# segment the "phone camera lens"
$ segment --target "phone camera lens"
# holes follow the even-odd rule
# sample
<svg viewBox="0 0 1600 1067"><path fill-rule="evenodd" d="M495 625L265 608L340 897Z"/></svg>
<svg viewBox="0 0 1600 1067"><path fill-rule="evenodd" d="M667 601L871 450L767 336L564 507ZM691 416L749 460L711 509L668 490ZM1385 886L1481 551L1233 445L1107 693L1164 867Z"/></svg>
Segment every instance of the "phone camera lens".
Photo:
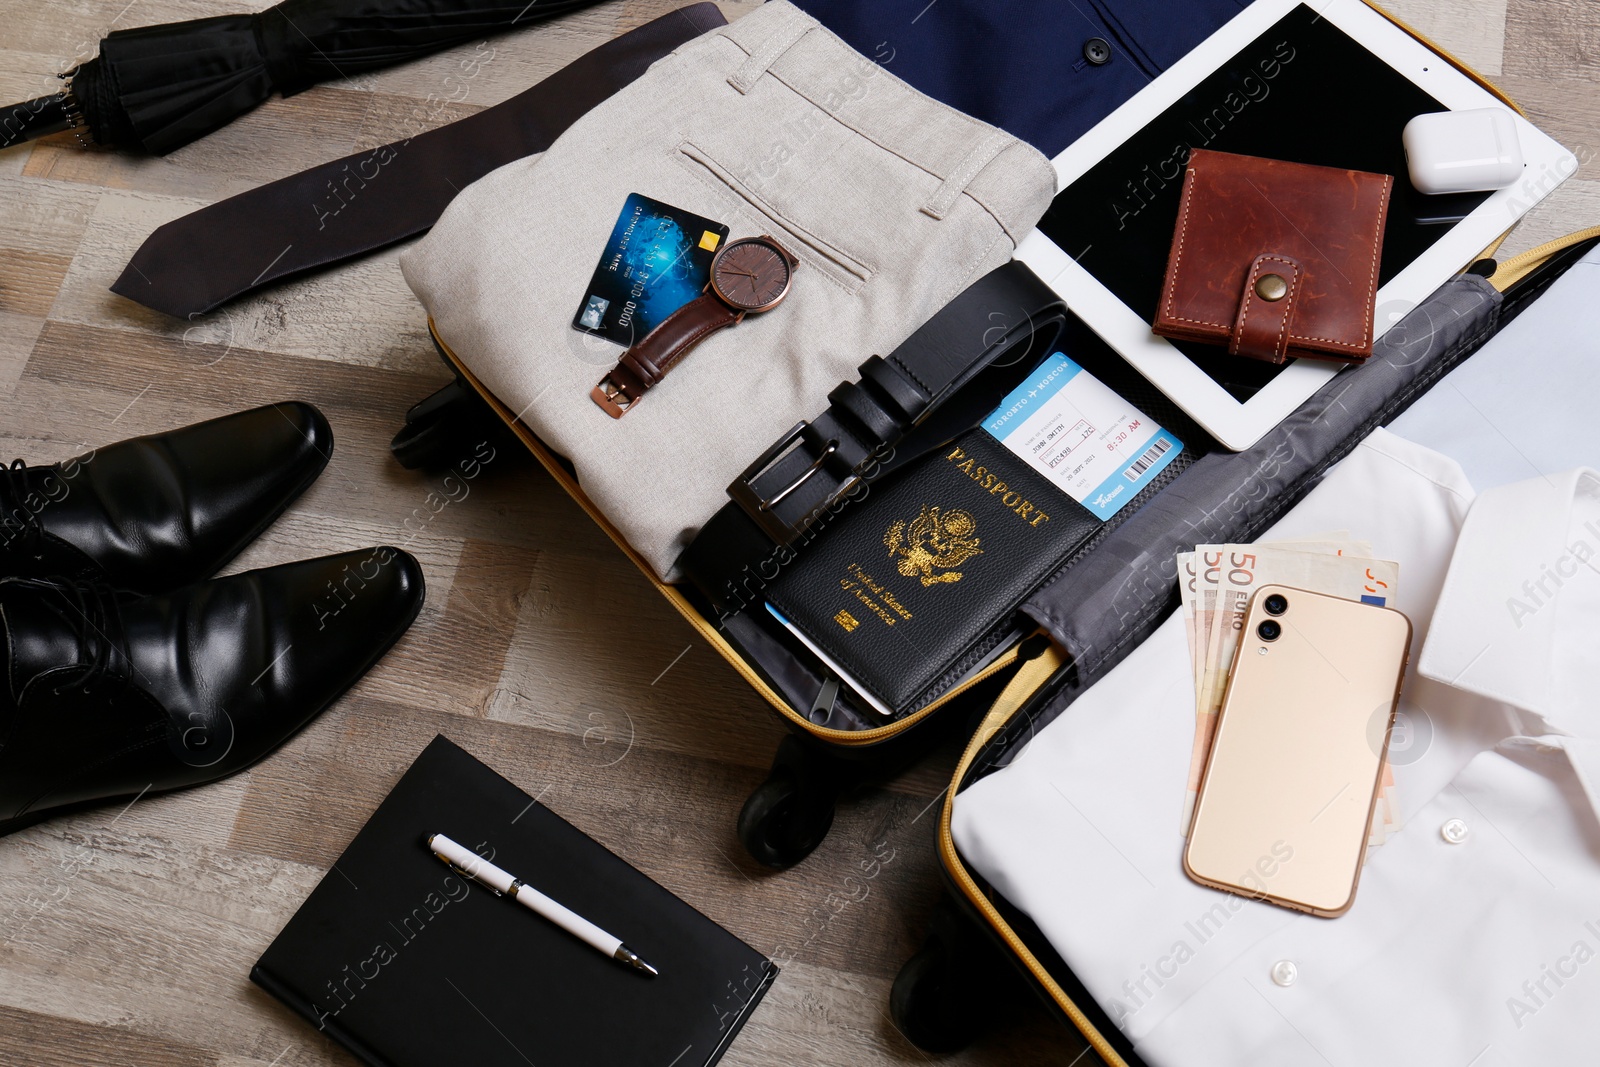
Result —
<svg viewBox="0 0 1600 1067"><path fill-rule="evenodd" d="M1283 595L1274 593L1266 597L1263 605L1266 612L1271 615L1278 616L1284 614L1288 606L1288 601Z"/></svg>
<svg viewBox="0 0 1600 1067"><path fill-rule="evenodd" d="M1264 620L1259 625L1257 631L1260 638L1265 641L1274 641L1281 636L1282 628L1278 622L1271 620Z"/></svg>

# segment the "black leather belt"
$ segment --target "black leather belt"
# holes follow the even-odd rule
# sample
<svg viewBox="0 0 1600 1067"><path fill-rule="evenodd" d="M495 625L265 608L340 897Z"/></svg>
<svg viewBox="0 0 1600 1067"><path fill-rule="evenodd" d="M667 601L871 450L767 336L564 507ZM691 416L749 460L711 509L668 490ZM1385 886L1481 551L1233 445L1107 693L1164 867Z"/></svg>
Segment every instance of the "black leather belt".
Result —
<svg viewBox="0 0 1600 1067"><path fill-rule="evenodd" d="M946 305L885 359L875 355L860 366L860 381L841 384L828 395L829 408L815 419L799 423L771 446L727 489L731 499L706 523L679 559L680 569L709 599L723 618L759 600L761 590L830 516L892 463L908 458L894 454L918 429L938 429L918 451L938 446L987 414L991 404L950 426L931 417L979 373L1010 355L1020 359L1037 340L1054 345L1069 314L1062 299L1021 262L1014 260L983 276Z"/></svg>

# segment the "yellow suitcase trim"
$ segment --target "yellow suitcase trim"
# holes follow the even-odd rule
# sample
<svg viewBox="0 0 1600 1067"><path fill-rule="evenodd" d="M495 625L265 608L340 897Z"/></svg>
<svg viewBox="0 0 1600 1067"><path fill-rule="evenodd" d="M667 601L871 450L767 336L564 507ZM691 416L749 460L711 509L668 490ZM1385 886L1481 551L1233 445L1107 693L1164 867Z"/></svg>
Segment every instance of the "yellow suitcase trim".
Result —
<svg viewBox="0 0 1600 1067"><path fill-rule="evenodd" d="M943 865L971 904L977 909L1106 1063L1114 1067L1129 1067L1125 1061L1031 951L1025 941L1015 933L968 870L957 851L951 829L954 798L976 756L998 732L1069 659L1065 651L1053 641L1035 658L1025 661L997 699L965 749L944 800L938 830L938 848Z"/></svg>
<svg viewBox="0 0 1600 1067"><path fill-rule="evenodd" d="M1496 271L1488 278L1489 283L1502 292L1526 276L1556 254L1572 246L1595 237L1600 237L1600 226L1592 226L1553 240L1498 263Z"/></svg>
<svg viewBox="0 0 1600 1067"><path fill-rule="evenodd" d="M712 623L706 619L676 587L659 579L651 568L585 494L575 477L534 433L469 370L439 334L431 318L428 326L438 347L459 376L493 409L557 482L632 561L640 571L710 646L718 652L763 699L790 723L814 736L840 746L866 746L881 742L908 730L977 684L1014 665L1019 651L1014 647L972 678L915 712L884 726L855 731L819 727L790 705L758 675Z"/></svg>

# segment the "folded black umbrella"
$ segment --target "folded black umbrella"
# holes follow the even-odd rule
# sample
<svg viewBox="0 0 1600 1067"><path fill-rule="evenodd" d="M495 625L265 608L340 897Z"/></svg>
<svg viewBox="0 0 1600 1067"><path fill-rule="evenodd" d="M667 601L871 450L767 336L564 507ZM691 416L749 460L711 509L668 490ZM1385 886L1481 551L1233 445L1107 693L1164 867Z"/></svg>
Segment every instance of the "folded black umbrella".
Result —
<svg viewBox="0 0 1600 1067"><path fill-rule="evenodd" d="M168 153L215 130L264 102L275 91L287 97L322 82L351 77L592 5L598 0L287 0L255 15L232 15L112 32L101 44L100 54L71 73L65 91L0 110L0 148L64 129L78 128L99 144L158 155Z"/></svg>

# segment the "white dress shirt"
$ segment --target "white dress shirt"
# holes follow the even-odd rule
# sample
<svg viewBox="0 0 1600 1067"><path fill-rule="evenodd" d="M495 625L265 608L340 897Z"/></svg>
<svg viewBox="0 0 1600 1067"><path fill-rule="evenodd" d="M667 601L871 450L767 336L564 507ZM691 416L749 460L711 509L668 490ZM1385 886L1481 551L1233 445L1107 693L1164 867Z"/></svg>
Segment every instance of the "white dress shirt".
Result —
<svg viewBox="0 0 1600 1067"><path fill-rule="evenodd" d="M956 799L953 832L962 857L1033 921L1151 1065L1493 1065L1600 1063L1600 474L1581 468L1507 483L1507 475L1534 473L1563 442L1536 442L1540 412L1587 396L1590 416L1543 437L1587 442L1599 407L1593 316L1583 316L1587 348L1529 348L1541 312L1572 275L1435 390L1447 398L1396 424L1419 439L1445 437L1490 488L1476 495L1461 463L1394 433L1378 430L1341 463L1262 540L1344 529L1400 561L1396 605L1415 625L1411 663L1391 751L1402 829L1369 855L1354 906L1343 918L1320 919L1201 887L1184 877L1179 826L1193 728L1193 689L1182 619L1174 617L1028 744L1011 765L968 788ZM1591 286L1600 264L1579 265Z"/></svg>

